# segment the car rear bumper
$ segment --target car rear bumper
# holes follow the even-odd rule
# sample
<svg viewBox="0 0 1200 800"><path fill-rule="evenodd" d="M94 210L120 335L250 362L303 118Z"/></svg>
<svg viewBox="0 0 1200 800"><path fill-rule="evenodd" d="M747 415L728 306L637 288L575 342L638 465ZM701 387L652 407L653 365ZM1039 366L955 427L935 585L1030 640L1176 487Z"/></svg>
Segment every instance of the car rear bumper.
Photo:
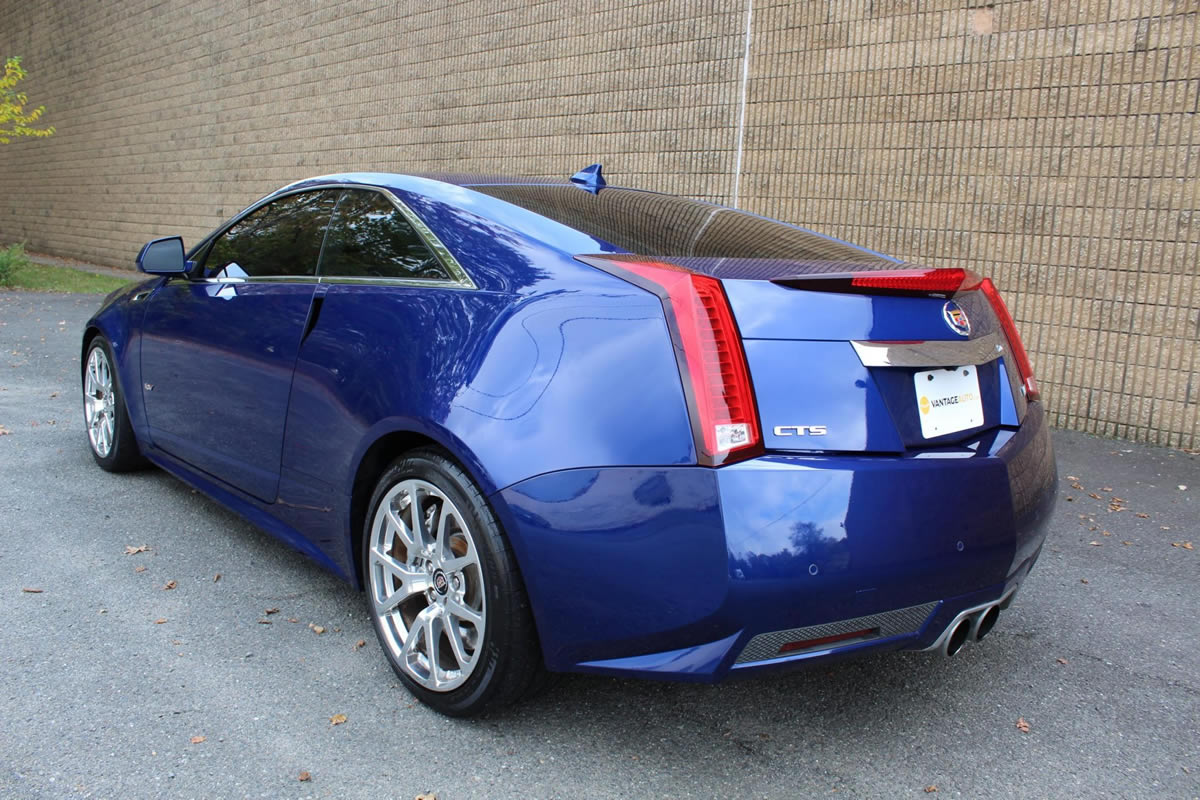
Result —
<svg viewBox="0 0 1200 800"><path fill-rule="evenodd" d="M962 614L1010 600L1036 559L1055 500L1056 472L1049 434L1040 405L1032 404L1019 431L994 430L963 446L926 451L902 457L770 455L718 469L627 467L575 470L538 476L503 490L498 503L522 566L548 665L551 669L699 681L772 670L874 650L930 648L943 642Z"/></svg>

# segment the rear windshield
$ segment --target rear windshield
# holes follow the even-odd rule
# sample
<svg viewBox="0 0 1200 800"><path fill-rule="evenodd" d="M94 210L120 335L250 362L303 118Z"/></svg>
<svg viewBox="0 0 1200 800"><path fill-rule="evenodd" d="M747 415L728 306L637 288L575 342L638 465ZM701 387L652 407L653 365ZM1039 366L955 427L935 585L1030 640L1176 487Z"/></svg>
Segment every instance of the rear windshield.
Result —
<svg viewBox="0 0 1200 800"><path fill-rule="evenodd" d="M574 185L473 185L469 187L576 229L634 254L656 257L688 257L730 259L771 259L791 261L854 262L874 261L876 254L781 222L700 201L633 189L605 188L595 195Z"/></svg>

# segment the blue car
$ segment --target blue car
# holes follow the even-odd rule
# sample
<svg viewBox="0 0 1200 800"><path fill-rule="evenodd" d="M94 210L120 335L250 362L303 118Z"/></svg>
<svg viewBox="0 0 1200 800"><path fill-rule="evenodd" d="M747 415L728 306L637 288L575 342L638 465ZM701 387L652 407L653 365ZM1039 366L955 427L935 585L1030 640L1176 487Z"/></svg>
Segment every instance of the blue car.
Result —
<svg viewBox="0 0 1200 800"><path fill-rule="evenodd" d="M1038 558L1055 498L1056 466L1037 384L1014 323L991 281L959 268L929 269L755 214L669 195L609 186L596 165L565 181L453 175L339 174L296 182L256 202L185 252L180 237L152 240L137 259L151 279L111 295L83 331L82 382L89 443L97 464L111 472L156 464L362 589L386 659L416 698L447 715L469 715L528 696L558 671L707 682L896 649L940 649L949 655L989 632Z"/></svg>

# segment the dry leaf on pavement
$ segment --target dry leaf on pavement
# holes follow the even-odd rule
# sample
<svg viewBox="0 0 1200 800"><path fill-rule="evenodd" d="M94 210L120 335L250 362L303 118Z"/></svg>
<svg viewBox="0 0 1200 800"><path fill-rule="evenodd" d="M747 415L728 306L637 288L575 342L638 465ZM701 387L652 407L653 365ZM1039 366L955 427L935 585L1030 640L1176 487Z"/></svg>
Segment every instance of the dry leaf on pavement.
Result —
<svg viewBox="0 0 1200 800"><path fill-rule="evenodd" d="M190 742L193 744L197 744L202 743L206 740L206 736L198 735L191 737Z"/></svg>
<svg viewBox="0 0 1200 800"><path fill-rule="evenodd" d="M273 608L268 608L263 611L267 615L271 615L279 613L280 609L276 607L271 607Z"/></svg>
<svg viewBox="0 0 1200 800"><path fill-rule="evenodd" d="M301 771L298 776L298 780L302 782L307 782L311 780L311 774L307 771Z"/></svg>
<svg viewBox="0 0 1200 800"><path fill-rule="evenodd" d="M1188 550L1193 550L1194 548L1192 542L1188 541L1183 542L1173 542L1172 547L1180 548Z"/></svg>
<svg viewBox="0 0 1200 800"><path fill-rule="evenodd" d="M1067 659L1061 657L1057 657L1059 658L1056 658L1056 662L1061 665L1066 665L1069 663Z"/></svg>
<svg viewBox="0 0 1200 800"><path fill-rule="evenodd" d="M343 724L347 721L348 717L344 714L339 713L334 715L330 717L330 722L332 726Z"/></svg>
<svg viewBox="0 0 1200 800"><path fill-rule="evenodd" d="M1030 732L1030 726L1028 722L1022 717L1017 720L1016 725L1017 729L1024 733Z"/></svg>
<svg viewBox="0 0 1200 800"><path fill-rule="evenodd" d="M40 588L27 587L23 587L21 592L35 594L39 593L43 593L43 590Z"/></svg>
<svg viewBox="0 0 1200 800"><path fill-rule="evenodd" d="M134 568L135 573L140 573L146 571L147 568L143 565L139 565Z"/></svg>
<svg viewBox="0 0 1200 800"><path fill-rule="evenodd" d="M413 800L437 800L437 795L433 793L423 793L416 796Z"/></svg>
<svg viewBox="0 0 1200 800"><path fill-rule="evenodd" d="M147 552L150 550L148 545L143 544L143 545L134 546L126 545L123 552L127 555L133 555L138 553Z"/></svg>
<svg viewBox="0 0 1200 800"><path fill-rule="evenodd" d="M222 577L220 573L218 573L214 575L213 580L214 583L219 581Z"/></svg>
<svg viewBox="0 0 1200 800"><path fill-rule="evenodd" d="M935 785L929 785L924 788L924 793L933 793L938 791L938 787Z"/></svg>
<svg viewBox="0 0 1200 800"><path fill-rule="evenodd" d="M353 645L352 650L356 651L360 649L366 645L366 640L360 639Z"/></svg>
<svg viewBox="0 0 1200 800"><path fill-rule="evenodd" d="M310 623L309 627L315 634L320 635L324 633L326 629L323 626Z"/></svg>
<svg viewBox="0 0 1200 800"><path fill-rule="evenodd" d="M155 620L155 624L158 625L165 624L168 620L165 618L159 618Z"/></svg>
<svg viewBox="0 0 1200 800"><path fill-rule="evenodd" d="M171 590L175 589L177 585L176 581L172 579L167 581L162 588L165 592L165 590Z"/></svg>

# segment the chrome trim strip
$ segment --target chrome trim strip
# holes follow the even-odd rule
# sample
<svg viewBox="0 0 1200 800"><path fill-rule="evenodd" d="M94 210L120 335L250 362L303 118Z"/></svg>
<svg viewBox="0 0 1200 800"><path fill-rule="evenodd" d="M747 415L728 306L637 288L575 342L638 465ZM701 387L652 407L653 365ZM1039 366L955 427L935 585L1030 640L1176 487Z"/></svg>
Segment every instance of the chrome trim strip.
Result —
<svg viewBox="0 0 1200 800"><path fill-rule="evenodd" d="M972 340L903 342L850 341L864 367L955 367L988 363L1006 353L1007 347L1001 333L995 332Z"/></svg>
<svg viewBox="0 0 1200 800"><path fill-rule="evenodd" d="M326 284L367 285L400 286L425 288L476 289L473 283L466 284L461 282L443 280L366 277L321 277L319 283Z"/></svg>

